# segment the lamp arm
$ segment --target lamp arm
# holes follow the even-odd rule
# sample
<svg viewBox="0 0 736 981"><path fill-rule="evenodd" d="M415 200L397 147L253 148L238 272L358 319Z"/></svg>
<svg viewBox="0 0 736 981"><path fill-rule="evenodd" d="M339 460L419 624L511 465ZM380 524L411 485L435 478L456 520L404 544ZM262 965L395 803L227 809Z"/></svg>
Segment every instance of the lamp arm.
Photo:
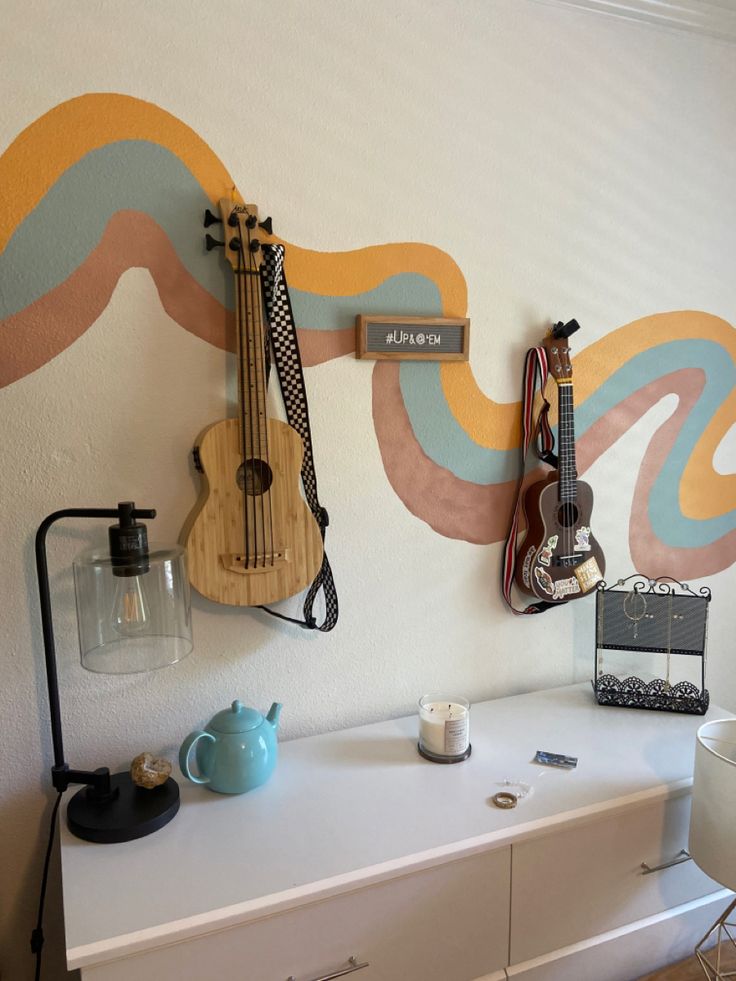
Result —
<svg viewBox="0 0 736 981"><path fill-rule="evenodd" d="M53 786L59 791L65 791L70 783L88 784L103 795L110 792L109 769L100 767L94 771L71 770L65 761L64 755L55 643L53 628L46 546L46 538L49 528L57 521L64 518L117 518L119 509L89 508L70 508L53 512L44 519L38 529L35 540L35 551L49 703L54 759L52 774ZM156 512L152 509L136 509L131 513L134 518L155 518Z"/></svg>

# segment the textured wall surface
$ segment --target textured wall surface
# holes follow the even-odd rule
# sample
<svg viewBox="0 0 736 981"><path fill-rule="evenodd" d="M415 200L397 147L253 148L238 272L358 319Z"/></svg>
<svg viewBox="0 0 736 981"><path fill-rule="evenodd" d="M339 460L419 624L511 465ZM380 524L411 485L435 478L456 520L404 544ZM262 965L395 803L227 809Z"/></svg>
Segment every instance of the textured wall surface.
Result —
<svg viewBox="0 0 736 981"><path fill-rule="evenodd" d="M251 612L194 599L195 652L184 662L157 675L119 679L89 676L79 667L70 562L82 547L104 536L104 527L71 522L52 531L49 550L68 758L74 765L122 767L143 748L173 755L184 735L237 697L261 709L280 700L284 738L410 713L422 691L446 686L477 700L589 678L593 643L593 599L519 621L504 608L499 591L500 552L516 476L518 393L523 356L551 321L576 317L583 327L574 340L579 465L596 493L594 524L613 578L635 571L670 575L712 588L708 680L713 699L736 711L736 678L730 665L736 500L734 416L736 200L731 183L736 134L736 65L728 43L522 0L282 4L163 2L56 6L1 0L7 46L0 68L0 353L2 613L0 620L0 973L5 981L32 977L27 941L32 926L51 796L47 775L51 762L32 538L41 519L55 508L133 499L160 512L149 528L153 540L174 540L197 495L189 451L199 430L228 413L232 390L231 293L223 265L201 251L201 209L231 184L269 215L289 251L289 272L305 358L320 494L331 518L327 545L341 600L340 623L331 634L314 636ZM366 311L471 316L470 364L379 366L352 357L352 317ZM47 977L64 977L60 890L55 866L49 900Z"/></svg>

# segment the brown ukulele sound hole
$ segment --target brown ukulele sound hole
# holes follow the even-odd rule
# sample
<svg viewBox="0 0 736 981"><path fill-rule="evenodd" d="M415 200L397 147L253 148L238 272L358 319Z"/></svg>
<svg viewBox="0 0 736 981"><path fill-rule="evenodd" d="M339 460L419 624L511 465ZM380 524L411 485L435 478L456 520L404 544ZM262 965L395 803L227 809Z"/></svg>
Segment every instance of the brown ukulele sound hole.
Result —
<svg viewBox="0 0 736 981"><path fill-rule="evenodd" d="M571 502L567 502L562 504L559 508L557 514L557 518L559 525L565 528L573 527L576 523L579 513L576 504Z"/></svg>
<svg viewBox="0 0 736 981"><path fill-rule="evenodd" d="M239 488L249 496L260 496L268 491L273 481L273 473L265 461L258 459L248 459L238 469L236 478Z"/></svg>

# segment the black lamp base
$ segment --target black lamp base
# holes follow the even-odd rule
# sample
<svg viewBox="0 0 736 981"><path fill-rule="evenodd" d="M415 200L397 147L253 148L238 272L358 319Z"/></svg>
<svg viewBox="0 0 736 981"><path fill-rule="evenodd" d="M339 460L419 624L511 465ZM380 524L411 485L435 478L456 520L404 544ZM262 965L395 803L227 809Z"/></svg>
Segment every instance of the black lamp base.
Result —
<svg viewBox="0 0 736 981"><path fill-rule="evenodd" d="M72 834L84 840L100 843L114 843L128 841L146 836L166 825L175 815L179 808L179 787L175 780L169 777L164 784L152 789L145 789L133 783L128 771L112 775L110 779L113 796L107 799L96 799L88 787L80 791L69 801L67 809L67 824Z"/></svg>

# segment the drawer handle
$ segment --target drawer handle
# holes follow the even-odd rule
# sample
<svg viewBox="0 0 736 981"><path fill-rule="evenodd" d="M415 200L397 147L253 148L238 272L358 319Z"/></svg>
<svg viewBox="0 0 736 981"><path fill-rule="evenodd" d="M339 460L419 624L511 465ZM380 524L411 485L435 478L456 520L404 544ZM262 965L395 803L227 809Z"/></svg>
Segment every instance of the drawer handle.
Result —
<svg viewBox="0 0 736 981"><path fill-rule="evenodd" d="M325 975L313 979L313 981L332 981L335 979L343 977L349 974L363 969L369 966L369 962L359 963L356 956L351 956L349 959L350 966L341 970ZM286 981L296 981L296 978L291 974Z"/></svg>
<svg viewBox="0 0 736 981"><path fill-rule="evenodd" d="M686 862L692 860L692 857L687 850L683 849L675 856L674 859L654 867L650 867L645 863L641 863L642 870L641 875L646 875L666 869Z"/></svg>

